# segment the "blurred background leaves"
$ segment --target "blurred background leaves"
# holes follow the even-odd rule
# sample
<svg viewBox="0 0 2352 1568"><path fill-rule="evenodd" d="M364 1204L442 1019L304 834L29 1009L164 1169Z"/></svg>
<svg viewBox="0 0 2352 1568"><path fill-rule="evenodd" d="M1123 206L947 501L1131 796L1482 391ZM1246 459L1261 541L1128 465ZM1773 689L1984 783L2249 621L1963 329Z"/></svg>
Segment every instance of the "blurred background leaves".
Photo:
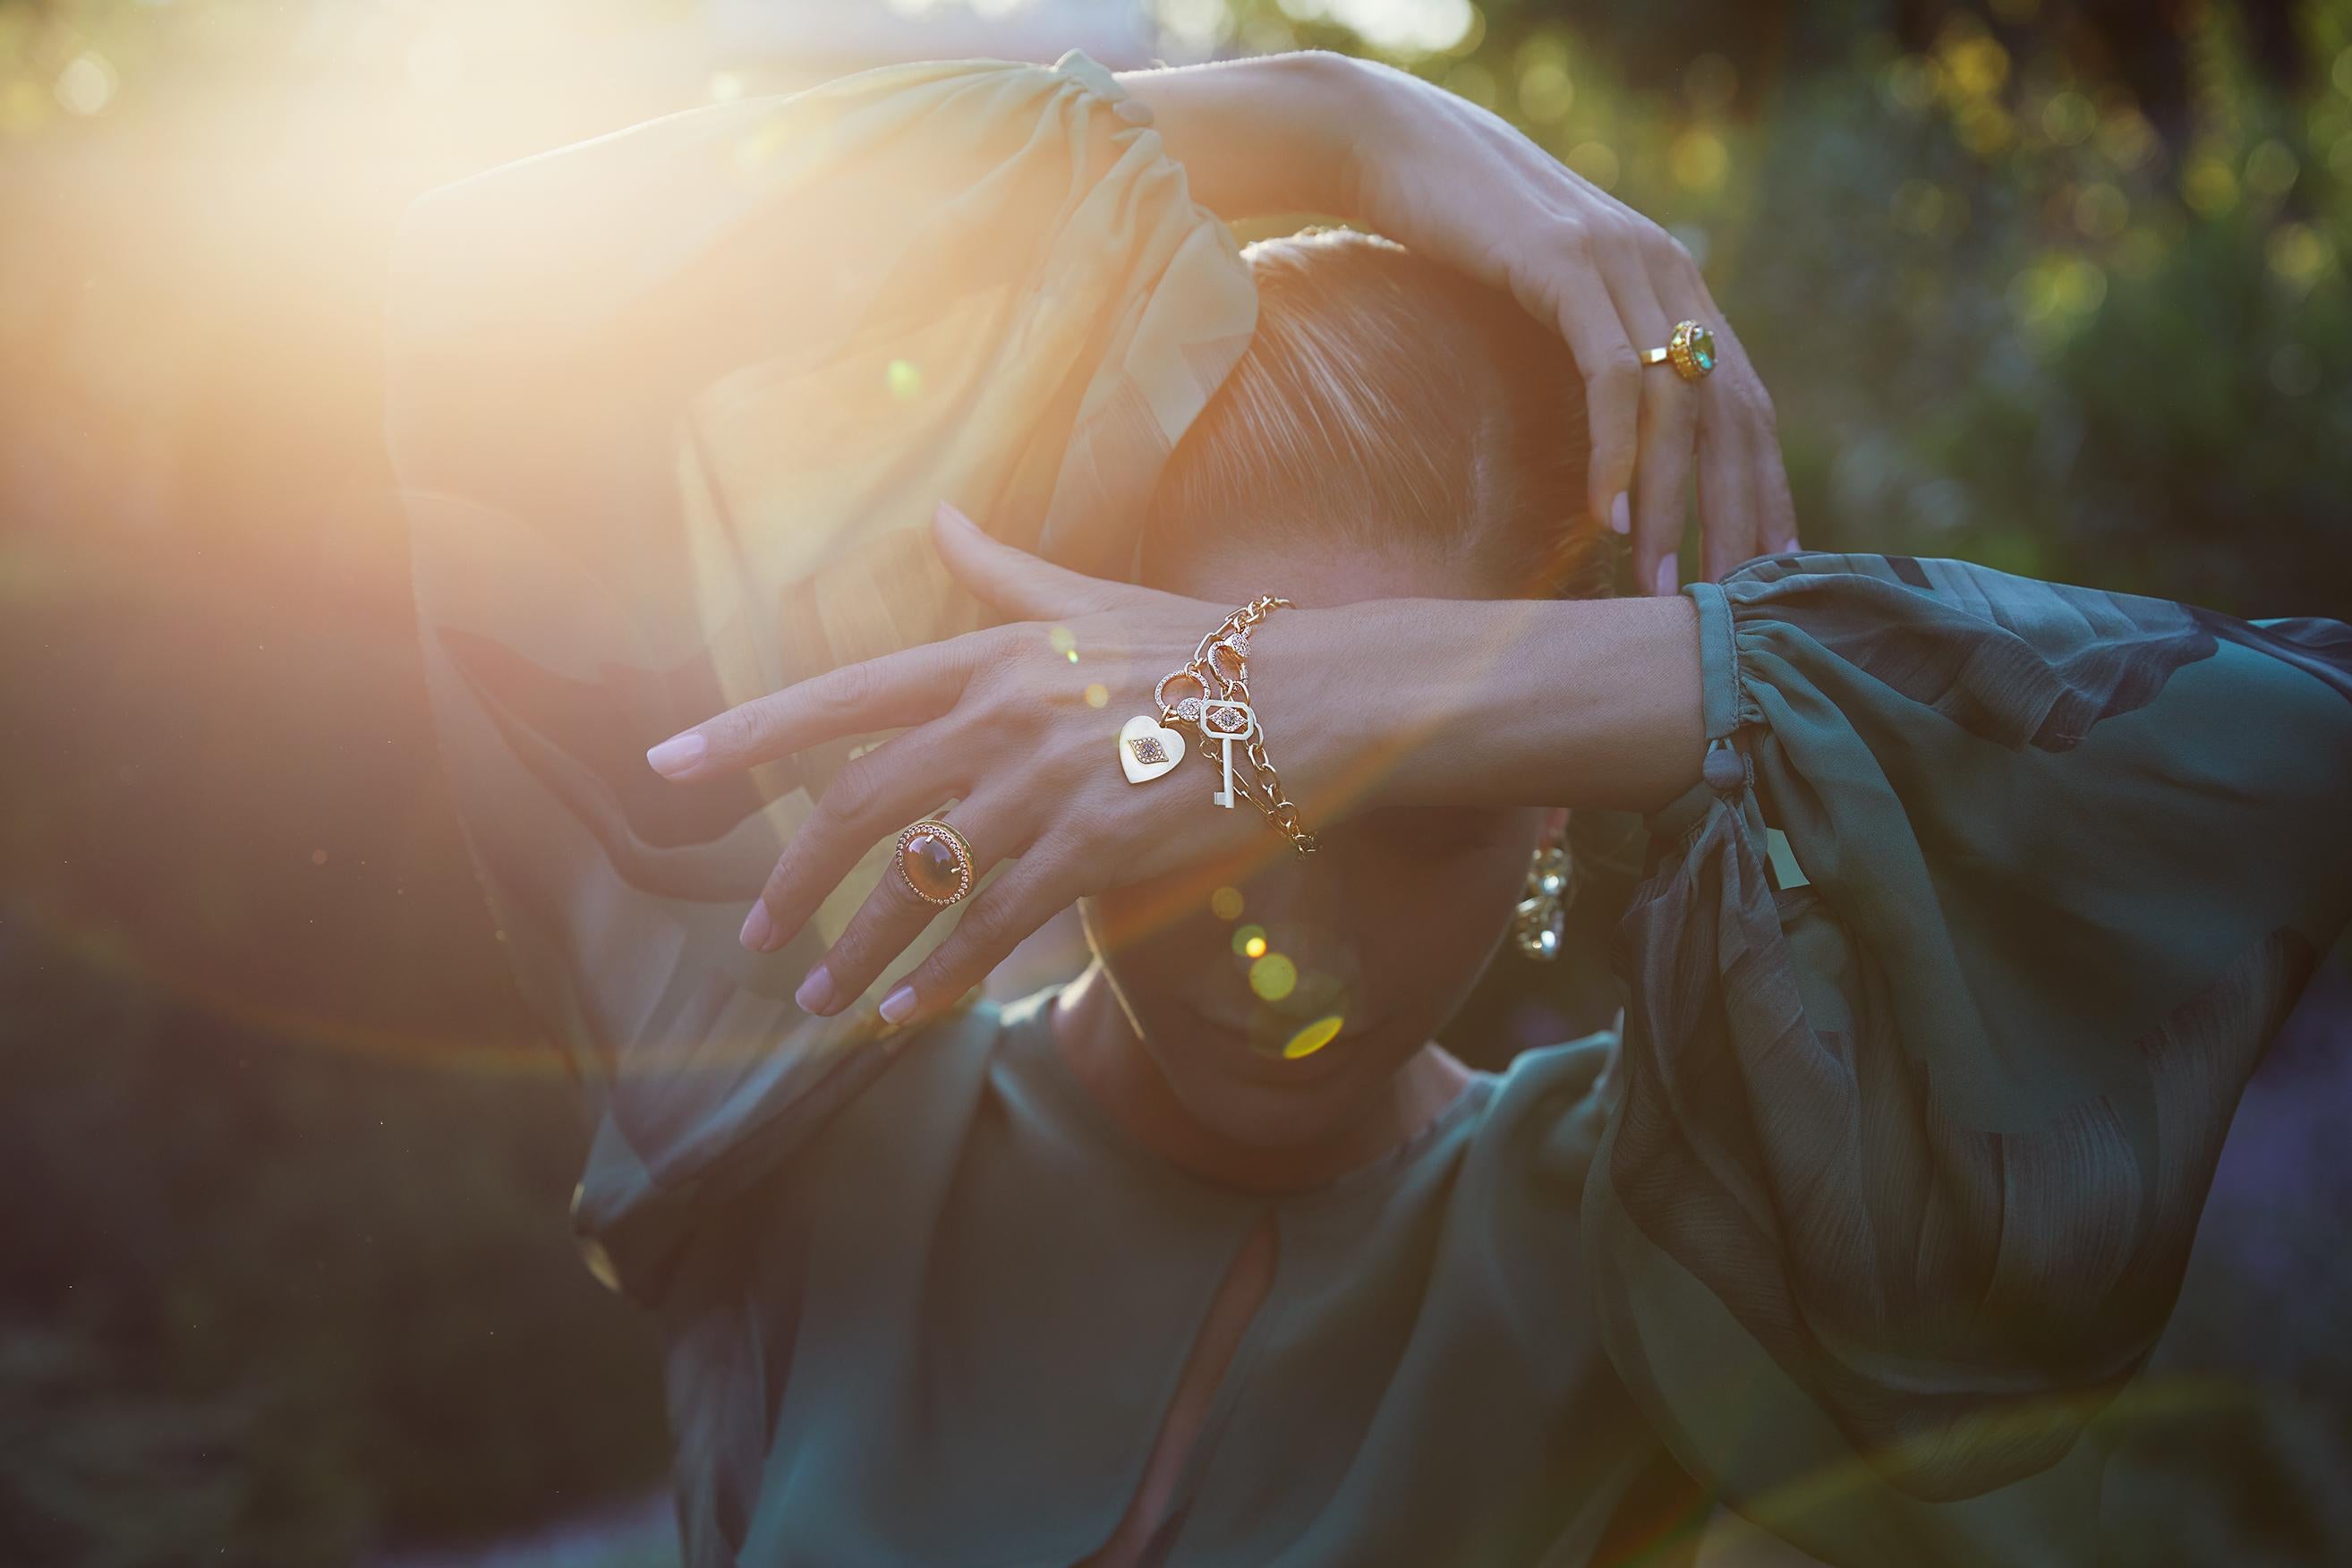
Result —
<svg viewBox="0 0 2352 1568"><path fill-rule="evenodd" d="M1500 111L1572 166L1683 236L1773 389L1808 544L1940 554L2256 615L2352 614L2352 0L0 0L0 1560L10 1563L662 1562L664 1431L647 1331L579 1268L562 1215L582 1145L569 1090L514 1002L444 795L418 683L399 515L377 429L382 263L393 222L418 190L505 158L708 100L793 88L892 58L1092 52L1115 66L1309 46L1380 55ZM2337 1491L2352 1460L2352 1274L2326 1226L2352 1199L2328 1110L2352 1100L2352 994L2338 963L2323 978L2247 1101L2152 1394L2201 1390L2109 1424L2146 1461L2126 1561L2325 1562L2352 1537ZM1607 889L1578 906L1580 965L1538 994L1514 977L1483 993L1456 1032L1465 1054L1565 1035L1606 1016Z"/></svg>

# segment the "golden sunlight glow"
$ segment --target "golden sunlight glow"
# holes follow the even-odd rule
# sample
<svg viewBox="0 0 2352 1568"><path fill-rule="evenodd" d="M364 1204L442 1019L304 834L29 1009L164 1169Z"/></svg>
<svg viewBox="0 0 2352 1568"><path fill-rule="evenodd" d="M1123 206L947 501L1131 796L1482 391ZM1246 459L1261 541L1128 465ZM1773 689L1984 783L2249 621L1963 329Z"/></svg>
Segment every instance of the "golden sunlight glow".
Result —
<svg viewBox="0 0 2352 1568"><path fill-rule="evenodd" d="M1244 910L1243 895L1235 889L1229 886L1220 886L1210 895L1210 906L1213 913L1222 920L1230 921L1237 919Z"/></svg>
<svg viewBox="0 0 2352 1568"><path fill-rule="evenodd" d="M1288 996L1297 985L1297 974L1294 962L1278 952L1267 952L1255 960L1249 973L1249 982L1254 992L1266 1002L1278 1002Z"/></svg>
<svg viewBox="0 0 2352 1568"><path fill-rule="evenodd" d="M1292 1036L1283 1047L1282 1054L1286 1059L1299 1059L1316 1053L1336 1037L1344 1026L1344 1019L1337 1015L1328 1015L1304 1026Z"/></svg>

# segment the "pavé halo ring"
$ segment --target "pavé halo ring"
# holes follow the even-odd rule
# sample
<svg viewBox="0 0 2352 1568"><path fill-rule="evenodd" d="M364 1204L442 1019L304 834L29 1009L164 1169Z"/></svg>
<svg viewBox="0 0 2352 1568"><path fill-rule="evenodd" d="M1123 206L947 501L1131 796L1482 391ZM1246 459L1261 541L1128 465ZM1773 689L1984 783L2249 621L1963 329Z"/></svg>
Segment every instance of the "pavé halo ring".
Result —
<svg viewBox="0 0 2352 1568"><path fill-rule="evenodd" d="M929 904L943 907L958 903L970 893L976 880L975 858L971 846L956 829L942 820L927 817L909 825L898 836L896 856L898 872L908 889Z"/></svg>

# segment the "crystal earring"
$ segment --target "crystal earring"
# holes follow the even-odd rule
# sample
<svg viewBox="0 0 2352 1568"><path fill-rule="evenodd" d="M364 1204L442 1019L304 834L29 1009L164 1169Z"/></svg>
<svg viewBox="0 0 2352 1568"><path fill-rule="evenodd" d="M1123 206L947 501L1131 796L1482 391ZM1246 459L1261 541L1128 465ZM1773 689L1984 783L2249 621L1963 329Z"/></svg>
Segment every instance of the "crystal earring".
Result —
<svg viewBox="0 0 2352 1568"><path fill-rule="evenodd" d="M1562 843L1549 841L1537 848L1531 859L1523 897L1517 906L1512 923L1512 937L1519 952L1532 961L1551 962L1559 956L1563 937L1566 908L1574 892L1570 854Z"/></svg>

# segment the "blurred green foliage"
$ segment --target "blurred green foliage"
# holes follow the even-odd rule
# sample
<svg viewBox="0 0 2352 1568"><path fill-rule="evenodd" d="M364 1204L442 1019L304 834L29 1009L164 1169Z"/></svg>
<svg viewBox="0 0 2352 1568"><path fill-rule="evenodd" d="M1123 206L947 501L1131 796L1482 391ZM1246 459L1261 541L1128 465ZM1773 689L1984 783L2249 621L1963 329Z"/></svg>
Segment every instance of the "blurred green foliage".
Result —
<svg viewBox="0 0 2352 1568"><path fill-rule="evenodd" d="M1402 55L1398 62L1504 114L1570 165L1684 237L1774 394L1807 543L1966 557L2034 574L2189 599L2239 614L2347 613L2352 592L2352 3L2095 5L2071 0L1895 0L1576 5L1491 0L1451 49ZM1249 0L1227 24L1250 45L1349 45L1348 0Z"/></svg>
<svg viewBox="0 0 2352 1568"><path fill-rule="evenodd" d="M529 1044L433 771L392 510L352 499L388 488L376 433L374 284L399 190L347 209L293 182L264 203L231 182L226 219L182 191L175 110L199 65L301 84L334 10L239 0L0 0L0 728L15 747L0 805L0 1563L311 1563L526 1529L656 1485L664 1439L646 1331L578 1268L561 1215L582 1142L565 1082L516 1068ZM1371 48L1507 116L1578 170L1684 236L1772 388L1809 544L1949 555L2256 615L2352 613L2352 0L1156 0L1171 49ZM2171 1352L2186 1372L2304 1385L2311 1405L2289 1423L2249 1414L2170 1451L2182 1479L2230 1493L2202 1518L2235 1520L2284 1562L2352 1530L2305 1516L2352 1451L2352 1369L2327 1328L2352 1315L2352 1276L2294 1224L2348 1189L2320 1143L2232 1197ZM155 169L134 223L71 192L103 148L144 138ZM381 7L392 74L439 81L453 68L404 18L466 7ZM2336 984L2333 1033L2305 1046L2273 1107L2344 1091L2315 1066L2352 1009ZM295 212L340 248L275 258L292 226L216 245L216 228ZM2208 1542L2158 1511L2133 1561L2215 1562ZM688 0L630 0L593 10L693 26ZM1499 1038L1523 999L1486 995L1467 1023ZM1597 902L1577 911L1595 952L1609 924Z"/></svg>

